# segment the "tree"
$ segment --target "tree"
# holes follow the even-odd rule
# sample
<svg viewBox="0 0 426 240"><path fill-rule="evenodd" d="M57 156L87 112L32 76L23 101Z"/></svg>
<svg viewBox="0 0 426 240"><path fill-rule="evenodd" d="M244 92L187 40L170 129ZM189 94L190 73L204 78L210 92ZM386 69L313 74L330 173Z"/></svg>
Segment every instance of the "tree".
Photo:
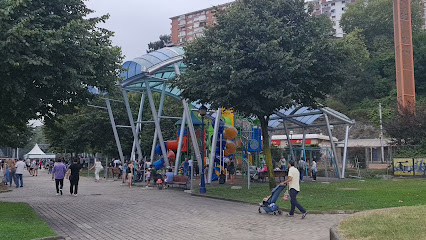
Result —
<svg viewBox="0 0 426 240"><path fill-rule="evenodd" d="M394 111L393 118L389 120L384 122L384 128L387 134L395 140L395 144L400 146L409 145L421 145L424 151L426 151L426 144L425 140L426 132L426 125L424 124L424 120L426 117L426 104L422 103L417 105L417 109L416 114L412 114L409 108L395 108Z"/></svg>
<svg viewBox="0 0 426 240"><path fill-rule="evenodd" d="M33 0L0 0L0 63L0 83L2 87L0 94L0 122L5 125L19 125L26 124L29 119L52 118L59 114L72 111L74 107L85 103L94 96L87 91L87 85L96 86L100 89L109 90L117 80L118 74L121 68L121 48L111 46L111 39L113 33L103 28L97 27L98 23L104 22L108 19L108 15L92 18L87 15L94 12L86 7L83 0L57 0L53 1Z"/></svg>
<svg viewBox="0 0 426 240"><path fill-rule="evenodd" d="M159 40L154 42L150 42L148 45L148 48L147 53L160 49L166 46L166 45L171 43L171 35L160 35L159 38Z"/></svg>
<svg viewBox="0 0 426 240"><path fill-rule="evenodd" d="M210 103L212 108L222 107L235 109L239 114L249 117L255 116L260 120L270 188L275 186L272 166L271 151L269 145L268 125L269 117L274 111L294 105L301 104L308 106L314 106L329 93L331 88L342 79L338 64L342 59L330 38L332 29L330 20L323 16L313 16L310 10L306 11L304 0L244 0L236 2L225 12L218 15L218 24L210 27L204 32L205 36L197 39L185 47L186 52L184 62L188 67L185 73L176 79L175 85L181 89L183 97L192 100L198 100L202 103Z"/></svg>

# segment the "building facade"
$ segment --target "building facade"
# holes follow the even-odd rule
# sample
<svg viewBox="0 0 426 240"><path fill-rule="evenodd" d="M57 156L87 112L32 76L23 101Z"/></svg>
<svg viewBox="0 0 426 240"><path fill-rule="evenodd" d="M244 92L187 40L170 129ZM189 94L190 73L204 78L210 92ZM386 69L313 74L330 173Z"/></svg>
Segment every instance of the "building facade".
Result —
<svg viewBox="0 0 426 240"><path fill-rule="evenodd" d="M175 45L181 45L186 42L194 40L197 37L203 36L203 32L206 26L216 23L216 9L223 10L229 7L232 3L228 3L208 8L188 13L170 18L172 20L171 27L171 42Z"/></svg>
<svg viewBox="0 0 426 240"><path fill-rule="evenodd" d="M340 23L341 18L343 14L346 10L348 4L355 2L355 0L329 0L331 1L323 0L314 0L310 1L307 1L307 4L312 4L314 9L313 14L317 15L321 15L322 14L328 16L332 22L335 37L343 37L344 35L343 29L341 28Z"/></svg>
<svg viewBox="0 0 426 240"><path fill-rule="evenodd" d="M194 40L196 37L203 36L203 32L206 26L216 23L216 16L215 18L216 9L224 10L232 4L232 2L208 8L184 14L170 18L172 20L171 25L171 40L174 45L181 45L186 42ZM355 2L355 0L307 0L306 3L313 5L314 10L313 14L318 15L323 14L329 17L332 22L335 36L338 37L343 37L344 33L340 25L340 21L343 14L346 10L348 4ZM426 11L426 0L422 0L425 1L425 13Z"/></svg>

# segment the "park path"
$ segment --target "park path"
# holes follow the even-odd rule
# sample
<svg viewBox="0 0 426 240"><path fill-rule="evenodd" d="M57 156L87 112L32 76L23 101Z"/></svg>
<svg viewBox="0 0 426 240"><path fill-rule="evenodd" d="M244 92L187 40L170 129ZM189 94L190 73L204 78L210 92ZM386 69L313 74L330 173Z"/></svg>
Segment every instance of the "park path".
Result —
<svg viewBox="0 0 426 240"><path fill-rule="evenodd" d="M32 177L25 173L24 178L24 187L0 194L0 201L19 202L27 202L40 215L57 234L68 239L191 239L275 239L298 240L302 239L317 240L329 239L329 228L347 215L315 214L309 214L303 221L298 214L295 218L287 218L283 216L275 216L257 213L257 207L253 205L192 196L177 189L167 189L163 190L134 187L130 189L125 186L120 186L120 182L106 181L96 183L90 178L84 177L80 178L78 197L70 196L69 191L69 181L65 179L64 196L56 196L55 185L46 171L42 170L37 177Z"/></svg>

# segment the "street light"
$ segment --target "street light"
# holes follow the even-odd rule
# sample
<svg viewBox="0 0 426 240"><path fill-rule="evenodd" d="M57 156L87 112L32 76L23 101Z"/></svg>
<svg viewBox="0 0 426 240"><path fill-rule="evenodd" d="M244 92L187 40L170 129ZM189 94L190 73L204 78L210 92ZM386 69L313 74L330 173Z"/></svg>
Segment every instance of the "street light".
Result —
<svg viewBox="0 0 426 240"><path fill-rule="evenodd" d="M201 141L202 145L202 151L201 170L201 175L200 173L201 180L200 189L200 193L206 193L205 181L204 172L204 141L205 137L204 128L204 117L207 113L207 107L203 105L198 110L200 115L202 119L202 137Z"/></svg>

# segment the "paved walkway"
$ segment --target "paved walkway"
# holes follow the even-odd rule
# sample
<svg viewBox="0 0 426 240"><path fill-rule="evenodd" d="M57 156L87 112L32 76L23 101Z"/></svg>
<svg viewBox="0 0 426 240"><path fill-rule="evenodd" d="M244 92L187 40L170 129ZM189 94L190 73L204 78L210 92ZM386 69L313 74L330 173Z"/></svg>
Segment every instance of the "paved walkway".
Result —
<svg viewBox="0 0 426 240"><path fill-rule="evenodd" d="M56 233L69 239L204 239L287 239L306 239L315 240L329 239L329 227L341 220L345 215L320 215L310 214L303 220L298 216L291 218L261 214L257 213L257 207L252 205L192 196L177 189L169 189L161 190L136 187L130 189L124 186L120 186L120 182L104 181L96 184L91 178L81 177L78 197L70 196L69 191L69 181L65 179L64 196L55 196L55 185L46 171L42 170L36 178L24 174L24 188L14 189L10 192L0 194L0 201L25 202L31 205L39 215L45 219L49 225Z"/></svg>

